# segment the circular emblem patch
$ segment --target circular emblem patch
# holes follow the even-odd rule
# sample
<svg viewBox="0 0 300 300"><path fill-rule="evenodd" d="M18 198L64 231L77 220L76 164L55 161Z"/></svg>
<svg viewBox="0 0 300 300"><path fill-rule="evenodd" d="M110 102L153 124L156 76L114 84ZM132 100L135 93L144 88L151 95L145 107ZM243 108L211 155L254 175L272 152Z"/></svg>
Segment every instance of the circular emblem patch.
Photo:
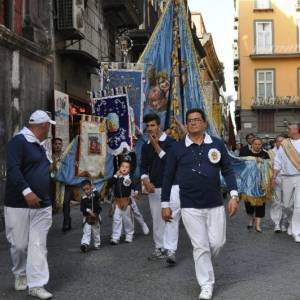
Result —
<svg viewBox="0 0 300 300"><path fill-rule="evenodd" d="M130 178L124 178L123 185L127 187L130 186L132 182Z"/></svg>
<svg viewBox="0 0 300 300"><path fill-rule="evenodd" d="M220 161L221 157L221 154L219 150L215 148L211 148L213 149L210 149L208 153L208 157L211 163L216 164Z"/></svg>

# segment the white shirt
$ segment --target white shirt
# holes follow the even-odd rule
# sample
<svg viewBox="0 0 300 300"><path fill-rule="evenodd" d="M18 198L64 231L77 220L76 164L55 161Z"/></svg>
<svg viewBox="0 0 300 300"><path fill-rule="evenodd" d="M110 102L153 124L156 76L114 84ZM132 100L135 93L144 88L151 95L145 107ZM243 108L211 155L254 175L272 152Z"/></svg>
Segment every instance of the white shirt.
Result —
<svg viewBox="0 0 300 300"><path fill-rule="evenodd" d="M281 171L281 174L286 175L295 175L299 174L299 172L294 166L287 156L285 152L281 146L276 153L274 164L274 169L278 171ZM300 156L300 139L296 140L292 140L291 138L291 141L293 145Z"/></svg>

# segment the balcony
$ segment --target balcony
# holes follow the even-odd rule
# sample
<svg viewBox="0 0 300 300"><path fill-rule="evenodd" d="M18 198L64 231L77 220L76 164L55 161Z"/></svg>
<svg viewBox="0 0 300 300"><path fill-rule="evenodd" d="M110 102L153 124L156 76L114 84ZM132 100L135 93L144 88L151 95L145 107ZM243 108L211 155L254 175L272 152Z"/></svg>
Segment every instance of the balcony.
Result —
<svg viewBox="0 0 300 300"><path fill-rule="evenodd" d="M141 7L141 0L103 0L103 10L107 20L113 26L117 28L135 28L139 26L142 22L142 17L143 15L139 8Z"/></svg>
<svg viewBox="0 0 300 300"><path fill-rule="evenodd" d="M280 58L299 58L300 56L300 45L273 45L273 46L257 49L259 48L255 47L250 55L251 60L252 59L275 59Z"/></svg>
<svg viewBox="0 0 300 300"><path fill-rule="evenodd" d="M156 10L155 9L151 3L148 3L147 8L146 6L147 11L143 25L141 29L133 29L128 31L128 33L129 37L133 40L134 44L134 50L137 51L143 51L143 50L147 44L156 25L158 21L158 11Z"/></svg>
<svg viewBox="0 0 300 300"><path fill-rule="evenodd" d="M267 110L273 109L277 110L296 109L300 109L300 97L298 96L284 96L280 97L276 96L278 97L271 97L267 98L259 97L253 97L252 100L252 109L254 110L258 110L269 109Z"/></svg>

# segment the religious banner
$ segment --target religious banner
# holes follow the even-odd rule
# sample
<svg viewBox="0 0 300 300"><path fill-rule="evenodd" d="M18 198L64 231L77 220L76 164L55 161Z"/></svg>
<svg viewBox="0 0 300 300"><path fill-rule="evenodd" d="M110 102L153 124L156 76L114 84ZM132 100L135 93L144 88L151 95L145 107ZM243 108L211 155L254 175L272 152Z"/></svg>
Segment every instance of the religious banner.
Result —
<svg viewBox="0 0 300 300"><path fill-rule="evenodd" d="M80 135L79 139L78 160L78 164L76 172L76 176L81 176L95 178L104 177L105 170L106 152L106 146L107 142L106 135L106 127L105 120L101 118L97 117L87 116L83 116L80 122Z"/></svg>
<svg viewBox="0 0 300 300"><path fill-rule="evenodd" d="M181 0L168 1L164 12L157 25L155 30L138 62L144 64L145 68L145 85L146 103L144 113L155 112L160 116L162 125L165 129L176 125L171 121L174 116L184 124L185 112L191 108L202 108L208 117L208 99L206 99L201 82L200 70L198 60L198 54L195 47L188 16L185 1ZM208 131L211 135L218 136L214 122L211 117L208 121L209 126Z"/></svg>
<svg viewBox="0 0 300 300"><path fill-rule="evenodd" d="M63 140L63 149L65 149L68 144L70 139L69 134L69 96L66 94L56 90L54 92L54 101L55 119L56 123L55 130L55 137L60 138Z"/></svg>
<svg viewBox="0 0 300 300"><path fill-rule="evenodd" d="M184 124L186 111L192 108L199 108L203 110L208 118L208 127L207 131L210 135L218 137L220 136L211 113L212 109L210 102L211 92L204 89L201 78L199 62L199 55L196 49L192 33L185 0L169 0L166 5L165 10L158 23L145 49L138 62L140 64L144 64L145 80L144 88L146 99L144 114L151 112L155 112L160 116L162 127L173 132L172 128L177 128L172 119L176 118ZM232 158L234 168L238 178L239 190L244 200L248 200L261 205L269 195L270 185L270 174L267 162L257 164L255 160L242 161L240 158ZM175 138L177 134L172 134Z"/></svg>
<svg viewBox="0 0 300 300"><path fill-rule="evenodd" d="M143 89L144 79L143 70L127 69L109 69L102 72L102 90L109 91L112 89L116 89L118 90L124 88L128 96L129 101L129 105L133 108L134 114L134 119L136 120L136 124L140 129L142 128L143 114L144 105L145 101L145 97Z"/></svg>
<svg viewBox="0 0 300 300"><path fill-rule="evenodd" d="M110 96L96 99L92 99L95 104L95 114L101 117L105 117L107 122L107 138L108 150L110 154L117 155L121 154L124 148L131 150L133 133L131 127L128 98L126 94L121 95Z"/></svg>

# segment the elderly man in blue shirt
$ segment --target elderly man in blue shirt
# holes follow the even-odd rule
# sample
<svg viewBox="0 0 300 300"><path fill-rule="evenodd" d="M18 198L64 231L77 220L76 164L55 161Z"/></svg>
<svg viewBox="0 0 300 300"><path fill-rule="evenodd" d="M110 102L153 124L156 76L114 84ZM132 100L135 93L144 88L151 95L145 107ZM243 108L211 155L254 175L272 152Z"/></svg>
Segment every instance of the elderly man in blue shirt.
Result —
<svg viewBox="0 0 300 300"><path fill-rule="evenodd" d="M46 244L48 232L52 224L52 202L50 196L50 174L49 169L50 163L50 159L44 147L42 142L47 139L49 130L51 124L55 125L55 121L51 120L46 111L36 110L30 117L28 127L24 127L19 133L10 140L6 147L7 177L4 207L5 219L6 236L11 246L10 250L13 267L12 271L15 277L15 290L19 291L29 289L29 295L35 297L42 299L50 299L53 295L47 291L44 287L48 282L49 278L49 271L47 259L47 249Z"/></svg>
<svg viewBox="0 0 300 300"><path fill-rule="evenodd" d="M182 211L182 219L193 246L193 253L197 279L201 289L199 299L212 299L213 287L215 282L214 273L211 257L218 254L226 240L226 218L222 195L220 188L220 170L225 180L231 197L228 203L228 207L229 215L232 216L236 213L239 203L236 180L229 156L224 144L220 139L210 136L205 132L207 127L206 117L204 113L201 109L191 109L186 113L187 133L186 137L177 143L174 143L171 150L168 155L165 170L162 191L162 202L169 202L171 189L175 175L178 180L180 191L180 199ZM171 221L172 216L172 212L171 208L165 206L162 210L162 217L166 222Z"/></svg>

